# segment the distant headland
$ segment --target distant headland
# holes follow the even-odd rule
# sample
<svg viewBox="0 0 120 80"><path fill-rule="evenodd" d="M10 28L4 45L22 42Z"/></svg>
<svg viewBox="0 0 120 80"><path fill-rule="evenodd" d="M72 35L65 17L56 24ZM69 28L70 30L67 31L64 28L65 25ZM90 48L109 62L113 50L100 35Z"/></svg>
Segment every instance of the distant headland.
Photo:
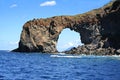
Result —
<svg viewBox="0 0 120 80"><path fill-rule="evenodd" d="M50 53L54 53L58 52L56 48L56 45L60 34L63 29L68 28L77 32L80 33L81 38L81 42L85 44L81 46L79 46L76 48L72 48L71 50L67 51L65 51L65 53L70 54L84 54L105 55L109 55L120 54L120 13L120 0L115 0L117 1L112 1L104 6L98 9L95 9L86 13L72 16L57 16L49 18L43 19L34 19L29 21L24 24L20 39L19 43L19 47L12 51L19 52L35 52Z"/></svg>

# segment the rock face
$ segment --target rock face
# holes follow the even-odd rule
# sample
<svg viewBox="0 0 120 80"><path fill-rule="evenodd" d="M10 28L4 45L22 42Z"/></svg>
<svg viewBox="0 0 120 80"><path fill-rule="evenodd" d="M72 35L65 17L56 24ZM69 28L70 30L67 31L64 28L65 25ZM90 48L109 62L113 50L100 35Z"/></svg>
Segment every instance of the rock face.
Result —
<svg viewBox="0 0 120 80"><path fill-rule="evenodd" d="M19 47L13 51L20 52L37 52L50 53L54 53L58 52L56 48L56 45L60 34L63 29L68 28L77 32L80 33L81 38L81 42L85 44L85 45L77 47L79 48L74 48L69 51L64 52L66 53L75 54L83 54L81 53L90 54L100 54L104 55L108 54L115 54L115 52L119 49L120 49L120 9L120 1L114 1L116 2L111 2L103 7L98 9L96 9L86 13L73 16L58 16L45 19L36 19L29 21L28 22L24 24L19 44Z"/></svg>

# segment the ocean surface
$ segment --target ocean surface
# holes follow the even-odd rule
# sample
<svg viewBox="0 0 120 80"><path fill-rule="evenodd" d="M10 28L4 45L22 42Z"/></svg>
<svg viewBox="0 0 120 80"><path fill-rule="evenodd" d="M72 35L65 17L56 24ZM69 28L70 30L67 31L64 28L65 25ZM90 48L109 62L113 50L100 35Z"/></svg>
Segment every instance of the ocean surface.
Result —
<svg viewBox="0 0 120 80"><path fill-rule="evenodd" d="M120 57L118 56L98 56L88 55L90 56L81 55L77 56L77 55L56 54L49 54L31 53L15 53L7 51L0 51L0 80L120 80Z"/></svg>

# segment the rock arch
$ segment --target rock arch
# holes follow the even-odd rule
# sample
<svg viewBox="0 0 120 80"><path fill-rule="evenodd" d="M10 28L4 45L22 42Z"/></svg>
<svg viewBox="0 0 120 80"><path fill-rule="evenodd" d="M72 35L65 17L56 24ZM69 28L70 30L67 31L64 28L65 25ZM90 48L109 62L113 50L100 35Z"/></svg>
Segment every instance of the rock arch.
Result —
<svg viewBox="0 0 120 80"><path fill-rule="evenodd" d="M63 29L68 28L77 32L80 33L81 37L81 42L84 43L84 46L80 46L77 48L67 52L65 53L87 53L85 54L92 53L96 53L104 55L105 54L114 54L114 52L118 49L120 49L120 43L119 45L120 39L116 36L120 36L120 27L119 29L120 21L120 11L119 7L118 10L112 11L106 14L103 9L105 9L112 6L112 3L114 4L114 2L112 2L105 6L101 8L97 9L91 11L86 13L73 16L58 16L45 19L34 19L25 23L22 30L21 37L19 43L19 47L13 51L22 52L37 52L50 53L54 53L58 52L56 48L56 45L59 35Z"/></svg>
<svg viewBox="0 0 120 80"><path fill-rule="evenodd" d="M37 51L38 52L53 53L57 52L56 46L58 39L59 35L63 29L68 28L77 32L81 34L81 39L82 43L87 44L88 44L92 43L95 37L99 35L99 29L97 29L98 25L96 21L95 23L96 18L92 18L93 21L91 22L88 17L90 16L84 16L87 18L82 19L81 17L77 17L79 18L77 19L76 20L74 16L57 16L59 17L54 17L46 19L35 19L31 21L29 21L23 26L23 30L21 36L21 38L19 44L19 49L17 49L23 52L33 52ZM95 30L95 27L98 34L93 34L97 32L93 31Z"/></svg>

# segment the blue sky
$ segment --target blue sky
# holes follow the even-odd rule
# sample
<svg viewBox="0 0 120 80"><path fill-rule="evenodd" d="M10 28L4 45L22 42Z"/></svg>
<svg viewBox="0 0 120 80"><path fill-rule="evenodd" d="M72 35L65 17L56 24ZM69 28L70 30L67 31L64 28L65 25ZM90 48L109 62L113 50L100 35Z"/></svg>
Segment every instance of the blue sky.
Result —
<svg viewBox="0 0 120 80"><path fill-rule="evenodd" d="M61 51L59 52L63 51L68 50L74 47L77 47L79 45L83 45L81 42L80 38L80 34L74 31L72 31L68 28L67 28L63 30L59 36L59 41L58 39L57 47L58 51Z"/></svg>
<svg viewBox="0 0 120 80"><path fill-rule="evenodd" d="M83 13L102 6L109 2L111 0L0 0L0 50L11 50L17 47L17 44L20 38L20 36L23 24L29 20L32 20L34 18L45 18L54 16L65 15L73 15ZM66 31L69 35L73 36L71 35L75 36L75 35ZM65 45L71 41L66 41ZM72 39L71 42L74 42ZM63 39L65 38L64 36Z"/></svg>

